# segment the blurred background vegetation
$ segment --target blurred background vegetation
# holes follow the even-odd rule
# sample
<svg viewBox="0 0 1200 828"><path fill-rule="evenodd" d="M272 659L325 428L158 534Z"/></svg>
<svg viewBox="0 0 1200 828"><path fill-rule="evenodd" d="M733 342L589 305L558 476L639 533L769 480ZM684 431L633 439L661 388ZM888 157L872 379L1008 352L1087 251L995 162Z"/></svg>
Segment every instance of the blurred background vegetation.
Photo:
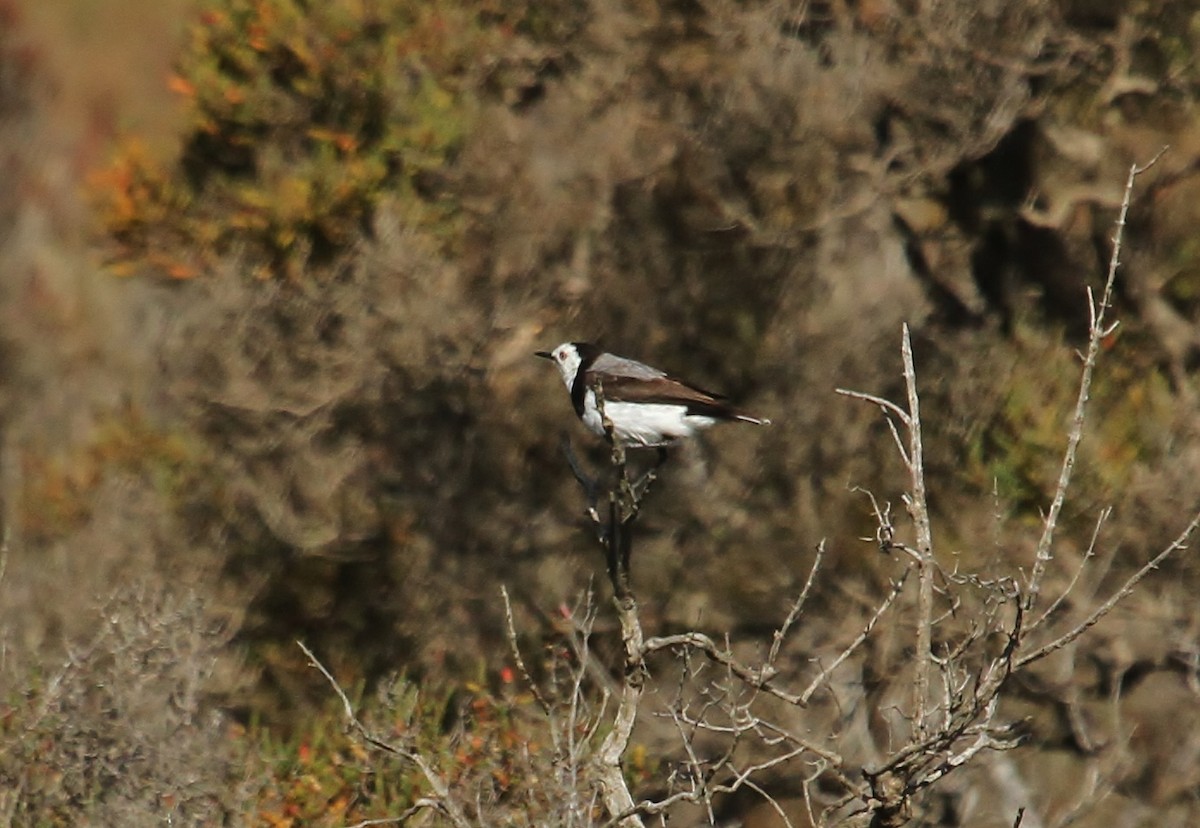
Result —
<svg viewBox="0 0 1200 828"><path fill-rule="evenodd" d="M836 385L895 395L901 322L916 333L936 533L967 565L1019 572L1057 475L1086 321L1086 287L1100 284L1125 171L1172 146L1135 194L1119 291L1120 329L1109 338L1068 521L1077 544L1058 550L1064 581L1085 549L1099 508L1115 507L1104 537L1116 579L1172 537L1200 498L1196 370L1200 353L1199 3L1162 0L741 3L216 0L102 3L0 0L0 424L0 483L9 548L1 588L5 740L22 743L0 766L16 797L0 803L20 824L139 823L166 809L198 823L246 811L267 824L335 824L406 808L417 783L357 756L293 641L303 639L368 700L396 673L405 726L455 734L456 761L503 791L521 770L499 745L521 737L525 704L506 675L499 584L509 585L529 647L554 646L560 614L601 566L576 518L581 507L557 448L561 430L585 444L556 377L529 355L565 339L593 339L719 388L776 423L770 430L729 428L678 454L644 524L635 572L649 630L701 627L739 640L779 622L822 537L834 561L819 598L831 611L826 639L853 627L895 565L858 540L874 524L859 485L895 501L904 484L876 414L832 394ZM1124 800L1184 820L1200 812L1200 759L1172 756L1163 713L1195 723L1200 626L1193 555L1102 629L1074 691L1101 704L1113 677L1152 684L1181 705L1130 710L1135 730L1161 734L1122 773ZM158 653L183 620L194 643L159 679L196 688L184 701L116 673L108 635ZM1073 750L1058 691L1026 688L1037 747ZM193 728L187 748L212 758L188 784L151 750L154 729ZM128 789L71 771L75 746L112 745L111 771ZM133 734L111 724L136 714L152 724ZM62 734L86 710L98 724Z"/></svg>

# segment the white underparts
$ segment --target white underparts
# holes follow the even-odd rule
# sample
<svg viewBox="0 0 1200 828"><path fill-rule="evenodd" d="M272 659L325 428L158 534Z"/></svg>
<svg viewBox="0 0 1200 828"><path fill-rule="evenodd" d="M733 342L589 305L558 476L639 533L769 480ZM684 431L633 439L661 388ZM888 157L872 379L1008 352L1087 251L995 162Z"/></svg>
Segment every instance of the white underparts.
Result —
<svg viewBox="0 0 1200 828"><path fill-rule="evenodd" d="M626 446L640 446L651 447L667 445L681 439L693 436L697 431L713 426L718 420L711 417L687 413L687 406L681 405L650 403L633 403L612 401L605 404L605 413L613 425L614 434L618 442ZM589 390L586 395L582 421L588 429L600 436L605 436L602 420L596 406L594 392Z"/></svg>

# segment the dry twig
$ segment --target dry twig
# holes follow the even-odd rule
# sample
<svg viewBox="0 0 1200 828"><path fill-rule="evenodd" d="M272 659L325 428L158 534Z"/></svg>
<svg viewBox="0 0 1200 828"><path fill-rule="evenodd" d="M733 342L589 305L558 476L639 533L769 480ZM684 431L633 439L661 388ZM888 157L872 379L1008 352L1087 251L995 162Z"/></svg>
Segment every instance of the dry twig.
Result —
<svg viewBox="0 0 1200 828"><path fill-rule="evenodd" d="M1033 567L1026 586L1026 610L1032 610L1036 604L1047 565L1054 558L1051 549L1059 516L1066 498L1076 460L1077 451L1083 436L1093 374L1103 340L1114 332L1118 323L1107 324L1106 314L1110 307L1120 256L1124 230L1136 178L1154 166L1166 150L1165 146L1145 165L1131 165L1127 179L1113 239L1113 245L1106 280L1098 305L1089 286L1088 293L1089 315L1089 337L1081 373L1080 384L1058 481L1038 544Z"/></svg>
<svg viewBox="0 0 1200 828"><path fill-rule="evenodd" d="M447 783L419 753L383 739L370 732L357 716L347 695L329 671L303 642L296 642L313 666L318 669L330 684L342 703L348 727L354 731L363 742L381 751L395 756L411 763L418 768L435 796L414 802L413 809L419 806L433 808L444 813L457 828L470 828L470 823L461 809L451 796Z"/></svg>

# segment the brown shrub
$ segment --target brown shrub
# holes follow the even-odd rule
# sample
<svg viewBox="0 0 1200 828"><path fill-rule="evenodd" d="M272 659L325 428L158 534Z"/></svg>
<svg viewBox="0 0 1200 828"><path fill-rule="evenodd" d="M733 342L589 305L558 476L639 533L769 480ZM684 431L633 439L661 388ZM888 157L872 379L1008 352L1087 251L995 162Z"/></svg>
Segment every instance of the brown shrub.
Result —
<svg viewBox="0 0 1200 828"><path fill-rule="evenodd" d="M6 748L0 761L0 810L7 825L119 824L132 826L160 824L165 817L183 824L221 824L243 811L246 792L241 749L224 717L205 704L205 697L229 636L194 594L175 594L148 583L128 588L94 611L94 636L70 646L62 662L47 662L32 681L23 675L5 675L8 690L2 729Z"/></svg>

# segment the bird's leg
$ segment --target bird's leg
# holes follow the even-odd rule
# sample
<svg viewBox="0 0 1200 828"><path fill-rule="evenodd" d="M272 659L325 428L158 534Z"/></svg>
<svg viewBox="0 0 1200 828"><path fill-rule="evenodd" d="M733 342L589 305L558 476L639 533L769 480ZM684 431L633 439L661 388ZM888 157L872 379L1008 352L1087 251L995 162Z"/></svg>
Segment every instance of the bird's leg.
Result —
<svg viewBox="0 0 1200 828"><path fill-rule="evenodd" d="M601 518L598 509L598 502L601 488L599 479L588 475L575 453L567 435L562 433L560 444L574 477L584 491L587 507L585 512L596 528L602 543L606 543L606 536L607 532L606 521Z"/></svg>
<svg viewBox="0 0 1200 828"><path fill-rule="evenodd" d="M590 505L594 506L599 490L599 480L587 474L574 451L568 436L564 432L560 437L560 445L575 479L581 486Z"/></svg>

